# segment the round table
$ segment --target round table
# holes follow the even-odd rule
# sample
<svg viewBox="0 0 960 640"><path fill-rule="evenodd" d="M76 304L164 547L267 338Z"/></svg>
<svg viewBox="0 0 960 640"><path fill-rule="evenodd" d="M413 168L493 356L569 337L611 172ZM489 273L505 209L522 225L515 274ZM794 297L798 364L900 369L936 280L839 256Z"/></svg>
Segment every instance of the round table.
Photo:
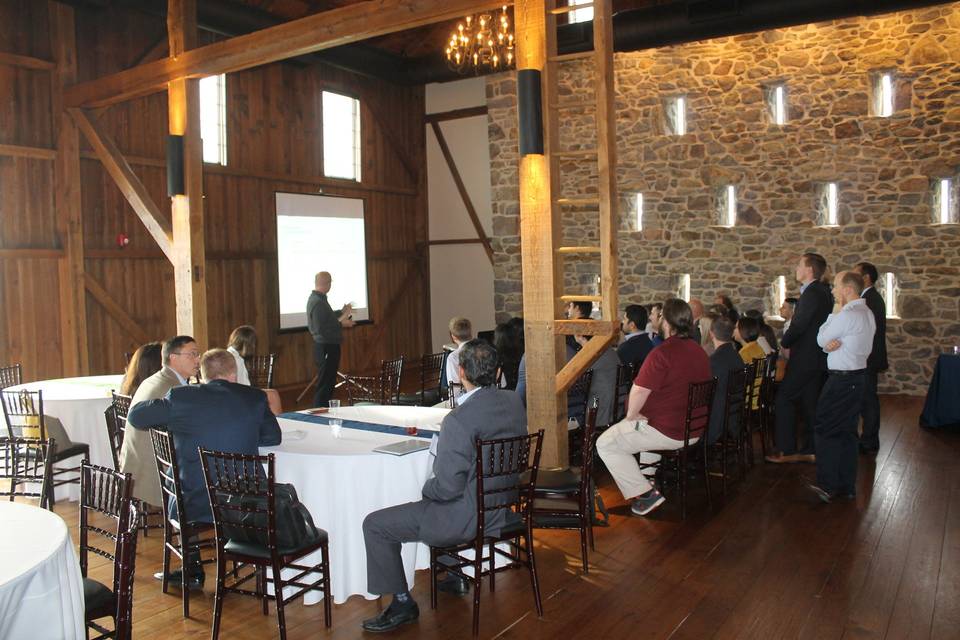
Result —
<svg viewBox="0 0 960 640"><path fill-rule="evenodd" d="M90 448L90 463L113 468L113 461L103 413L111 403L111 390L119 391L123 375L103 375L83 377L47 380L28 383L9 388L8 390L42 391L44 414L59 418L69 438L76 443L87 443ZM56 499L66 498L76 501L79 496L79 485L70 484L58 487Z"/></svg>
<svg viewBox="0 0 960 640"><path fill-rule="evenodd" d="M79 565L67 527L62 518L49 511L23 503L0 502L0 635L6 639L85 638L83 587Z"/></svg>
<svg viewBox="0 0 960 640"><path fill-rule="evenodd" d="M331 586L334 603L343 603L352 595L361 595L369 600L378 597L367 592L366 557L362 529L363 518L375 510L421 499L422 486L431 473L433 456L426 450L402 456L396 456L374 452L376 447L410 438L405 435L393 435L344 427L336 438L329 425L304 422L295 419L279 418L284 437L282 445L262 449L262 453L275 454L277 482L290 483L296 487L299 498L310 511L317 527L326 530L329 535ZM323 415L348 420L405 427L417 426L422 435L425 430L439 431L440 423L449 410L429 407L392 406L342 407ZM408 584L413 586L414 570L429 568L429 550L424 544L410 543L403 545L402 556ZM320 593L313 592L305 595L305 605L321 601ZM315 553L304 564L320 561L320 553Z"/></svg>

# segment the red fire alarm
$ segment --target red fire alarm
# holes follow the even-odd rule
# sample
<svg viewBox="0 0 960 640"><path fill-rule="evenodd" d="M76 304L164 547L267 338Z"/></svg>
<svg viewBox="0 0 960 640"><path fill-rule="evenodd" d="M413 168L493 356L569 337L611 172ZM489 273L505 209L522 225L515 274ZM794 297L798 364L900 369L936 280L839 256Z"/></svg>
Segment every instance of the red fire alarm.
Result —
<svg viewBox="0 0 960 640"><path fill-rule="evenodd" d="M124 233L119 233L116 238L117 245L121 249L128 245L130 241L128 236Z"/></svg>

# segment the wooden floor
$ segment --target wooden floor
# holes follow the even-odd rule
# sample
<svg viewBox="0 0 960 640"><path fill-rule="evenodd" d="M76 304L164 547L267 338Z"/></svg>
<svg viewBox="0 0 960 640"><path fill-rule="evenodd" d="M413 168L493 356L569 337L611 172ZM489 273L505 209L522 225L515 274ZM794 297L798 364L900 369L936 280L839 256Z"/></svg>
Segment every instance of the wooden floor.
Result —
<svg viewBox="0 0 960 640"><path fill-rule="evenodd" d="M601 489L613 512L610 528L596 529L597 547L589 577L580 573L576 533L544 531L538 535L537 548L545 611L543 619L536 616L525 572L502 573L495 594L483 590L481 638L693 638L918 638L953 639L960 637L960 434L923 431L916 426L921 404L917 398L884 397L880 455L861 459L859 495L855 503L824 505L809 497L803 486L814 470L808 465L760 465L709 513L703 504L692 504L689 520L679 524L676 505L669 503L649 519L629 517L621 497L607 479ZM159 538L152 534L139 548L134 613L135 638L208 637L213 594L209 589L192 600L192 619L182 620L178 593L164 596L151 576L160 564ZM427 573L420 572L414 594L421 607L420 621L391 635L398 638L462 638L470 636L470 599L441 594L438 610L430 611ZM289 638L361 637L360 620L378 613L380 604L356 597L334 608L332 631L323 629L321 606L290 605L287 610ZM276 615L262 616L254 599L228 596L221 638L277 638ZM76 504L64 503L56 508L75 528ZM109 568L100 564L91 571L92 577L108 580Z"/></svg>

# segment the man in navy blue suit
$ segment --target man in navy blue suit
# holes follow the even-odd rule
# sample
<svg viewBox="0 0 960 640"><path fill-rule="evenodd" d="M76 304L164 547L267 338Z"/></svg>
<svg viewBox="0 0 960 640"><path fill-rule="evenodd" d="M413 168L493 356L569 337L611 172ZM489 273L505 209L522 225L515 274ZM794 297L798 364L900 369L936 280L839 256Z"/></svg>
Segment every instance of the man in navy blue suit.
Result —
<svg viewBox="0 0 960 640"><path fill-rule="evenodd" d="M260 389L236 383L236 363L232 354L223 349L212 349L203 354L199 365L205 384L174 387L162 398L141 402L131 407L127 422L139 429L157 428L166 430L172 435L178 458L180 482L184 500L183 517L190 522L213 522L198 451L199 447L224 452L257 455L261 446L272 446L280 444L282 437L276 418L269 409L265 393ZM171 505L171 512L175 513L179 505Z"/></svg>

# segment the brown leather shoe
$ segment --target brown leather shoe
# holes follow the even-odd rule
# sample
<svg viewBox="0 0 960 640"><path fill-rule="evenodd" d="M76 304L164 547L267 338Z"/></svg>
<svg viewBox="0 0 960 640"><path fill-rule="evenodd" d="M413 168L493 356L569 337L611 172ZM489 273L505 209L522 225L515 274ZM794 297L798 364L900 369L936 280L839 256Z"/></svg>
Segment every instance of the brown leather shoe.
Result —
<svg viewBox="0 0 960 640"><path fill-rule="evenodd" d="M785 456L781 453L765 456L765 461L771 463L780 464L790 462L789 456Z"/></svg>

